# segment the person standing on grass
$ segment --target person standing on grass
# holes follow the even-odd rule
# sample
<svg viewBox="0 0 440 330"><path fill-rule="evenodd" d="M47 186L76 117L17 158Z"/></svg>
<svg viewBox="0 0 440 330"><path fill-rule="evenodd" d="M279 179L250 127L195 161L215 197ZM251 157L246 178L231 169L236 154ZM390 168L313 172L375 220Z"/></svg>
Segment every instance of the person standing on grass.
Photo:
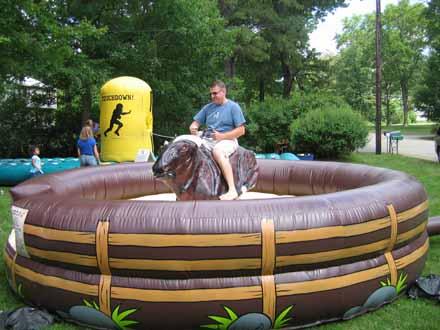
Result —
<svg viewBox="0 0 440 330"><path fill-rule="evenodd" d="M189 129L192 135L198 135L198 130L201 125L208 127L202 135L203 143L208 150L212 151L213 157L219 166L228 186L228 192L220 196L220 200L232 200L237 198L238 196L235 186L232 168L229 158L231 154L237 150L238 146L238 138L245 134L245 118L239 105L233 101L226 98L227 91L225 85L222 81L216 80L210 85L210 95L212 102L203 107L194 117Z"/></svg>
<svg viewBox="0 0 440 330"><path fill-rule="evenodd" d="M436 136L434 138L435 146L435 150L438 158L439 164L440 162L440 125L438 129L437 128Z"/></svg>

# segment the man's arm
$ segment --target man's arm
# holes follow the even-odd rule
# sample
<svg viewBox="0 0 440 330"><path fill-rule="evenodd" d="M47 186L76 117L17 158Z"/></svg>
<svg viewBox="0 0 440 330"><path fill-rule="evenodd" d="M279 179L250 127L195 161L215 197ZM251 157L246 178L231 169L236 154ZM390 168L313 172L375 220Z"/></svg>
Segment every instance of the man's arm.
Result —
<svg viewBox="0 0 440 330"><path fill-rule="evenodd" d="M245 127L246 126L242 125L230 131L223 133L217 132L219 131L213 131L215 132L211 133L211 137L215 140L232 140L238 138L243 135L245 134Z"/></svg>
<svg viewBox="0 0 440 330"><path fill-rule="evenodd" d="M201 124L197 121L193 121L189 127L190 133L193 135L197 135L198 129L200 125Z"/></svg>

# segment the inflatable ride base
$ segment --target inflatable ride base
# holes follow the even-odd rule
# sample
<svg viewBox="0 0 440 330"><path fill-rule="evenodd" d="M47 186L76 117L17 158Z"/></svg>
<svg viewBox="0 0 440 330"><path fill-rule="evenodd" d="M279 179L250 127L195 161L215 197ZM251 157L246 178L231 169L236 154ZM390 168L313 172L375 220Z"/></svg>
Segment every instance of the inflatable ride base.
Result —
<svg viewBox="0 0 440 330"><path fill-rule="evenodd" d="M242 279L234 278L211 285L203 285L203 280L171 281L85 274L47 266L16 255L12 243L8 244L5 258L9 283L18 295L29 304L46 308L68 321L92 327L110 329L255 329L275 329L299 327L344 319L349 319L375 309L394 300L416 278L407 274L421 272L429 245L426 241L411 253L407 255L397 251L402 257L395 260L401 267L393 274L397 279L391 278L386 258L370 259L367 266L364 262L331 269L322 269L323 276L317 276L315 271ZM183 328L178 320L186 320L188 314L192 315L192 324ZM342 271L344 275L333 277L326 277ZM296 316L302 317L298 322L294 320ZM258 328L262 323L264 327Z"/></svg>
<svg viewBox="0 0 440 330"><path fill-rule="evenodd" d="M12 188L14 229L9 238L4 255L9 286L29 304L45 308L69 321L93 328L178 330L211 329L237 330L254 329L289 329L351 318L378 308L395 299L422 273L430 242L427 234L428 206L426 192L418 181L404 173L361 165L308 161L302 162L259 160L259 176L255 191L295 197L230 201L154 201L130 200L141 196L169 193L168 188L153 178L149 163L119 164L96 168L87 168L51 174L27 181Z"/></svg>
<svg viewBox="0 0 440 330"><path fill-rule="evenodd" d="M30 178L31 176L30 171L32 166L30 159L20 158L22 159L0 159L0 185L8 186L12 186L22 182ZM80 167L80 164L78 158L67 157L69 158L41 158L42 168L45 174L53 173Z"/></svg>

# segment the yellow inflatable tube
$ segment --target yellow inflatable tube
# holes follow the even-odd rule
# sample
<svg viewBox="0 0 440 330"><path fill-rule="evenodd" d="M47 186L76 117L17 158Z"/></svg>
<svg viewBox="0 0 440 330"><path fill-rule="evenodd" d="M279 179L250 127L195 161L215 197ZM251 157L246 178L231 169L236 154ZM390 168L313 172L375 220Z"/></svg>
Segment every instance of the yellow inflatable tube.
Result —
<svg viewBox="0 0 440 330"><path fill-rule="evenodd" d="M144 153L145 150L152 151L152 126L153 122L152 105L152 90L148 84L142 80L134 77L123 76L110 80L102 86L100 94L100 109L101 145L101 158L105 161L114 161L119 162L130 161L134 161L139 153Z"/></svg>

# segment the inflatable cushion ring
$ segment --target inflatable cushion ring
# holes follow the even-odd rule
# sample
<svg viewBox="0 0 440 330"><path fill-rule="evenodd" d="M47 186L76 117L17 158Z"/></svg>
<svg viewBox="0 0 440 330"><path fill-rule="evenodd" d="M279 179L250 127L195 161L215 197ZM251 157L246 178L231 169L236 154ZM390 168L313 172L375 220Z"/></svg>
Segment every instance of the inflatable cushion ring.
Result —
<svg viewBox="0 0 440 330"><path fill-rule="evenodd" d="M401 172L361 165L329 162L302 162L263 160L258 161L259 175L254 191L295 197L230 201L138 201L130 198L171 192L168 187L153 177L151 163L121 164L72 170L35 178L12 188L14 227L4 253L9 284L26 302L44 307L68 320L95 328L172 329L197 329L203 326L210 328L241 329L245 326L264 329L308 326L341 319L348 319L375 309L393 300L419 276L424 266L429 244L426 228L428 216L427 195L422 185L412 177Z"/></svg>

